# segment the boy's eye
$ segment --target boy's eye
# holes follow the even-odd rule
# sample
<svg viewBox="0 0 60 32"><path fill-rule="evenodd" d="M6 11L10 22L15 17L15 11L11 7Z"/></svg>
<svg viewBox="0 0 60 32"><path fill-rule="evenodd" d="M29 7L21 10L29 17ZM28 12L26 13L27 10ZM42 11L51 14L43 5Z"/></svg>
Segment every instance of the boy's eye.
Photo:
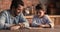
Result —
<svg viewBox="0 0 60 32"><path fill-rule="evenodd" d="M37 12L40 13L42 12Z"/></svg>

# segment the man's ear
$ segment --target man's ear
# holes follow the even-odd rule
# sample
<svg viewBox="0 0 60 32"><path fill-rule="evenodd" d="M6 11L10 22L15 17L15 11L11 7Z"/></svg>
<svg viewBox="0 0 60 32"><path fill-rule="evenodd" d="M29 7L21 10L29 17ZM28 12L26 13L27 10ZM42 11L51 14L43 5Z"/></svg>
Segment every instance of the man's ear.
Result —
<svg viewBox="0 0 60 32"><path fill-rule="evenodd" d="M14 5L11 9L12 10L16 9L15 8Z"/></svg>

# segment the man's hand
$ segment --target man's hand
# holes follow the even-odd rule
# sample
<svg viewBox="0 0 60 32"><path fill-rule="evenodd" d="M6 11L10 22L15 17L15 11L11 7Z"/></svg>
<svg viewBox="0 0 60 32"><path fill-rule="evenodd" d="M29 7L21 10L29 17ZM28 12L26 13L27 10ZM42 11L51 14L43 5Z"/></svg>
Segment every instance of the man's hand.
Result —
<svg viewBox="0 0 60 32"><path fill-rule="evenodd" d="M13 24L9 27L15 26L17 24Z"/></svg>
<svg viewBox="0 0 60 32"><path fill-rule="evenodd" d="M16 30L20 28L20 26L13 26L9 29L14 30Z"/></svg>
<svg viewBox="0 0 60 32"><path fill-rule="evenodd" d="M26 26L22 23L19 23L20 28L24 28Z"/></svg>

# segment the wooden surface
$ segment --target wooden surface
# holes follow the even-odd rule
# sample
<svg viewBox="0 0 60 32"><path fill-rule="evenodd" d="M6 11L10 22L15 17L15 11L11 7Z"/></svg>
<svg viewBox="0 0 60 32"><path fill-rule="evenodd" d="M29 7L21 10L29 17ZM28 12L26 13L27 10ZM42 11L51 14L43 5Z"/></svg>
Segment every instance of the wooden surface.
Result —
<svg viewBox="0 0 60 32"><path fill-rule="evenodd" d="M60 15L48 15L54 23L54 25L60 25ZM32 20L33 16L25 16L31 24Z"/></svg>
<svg viewBox="0 0 60 32"><path fill-rule="evenodd" d="M50 28L36 28L34 27L30 29L22 28L24 29L14 30L0 30L0 32L60 32L60 16L58 15L49 15L49 17L54 21L54 25L55 23L54 29ZM32 21L32 17L34 16L24 16L30 21Z"/></svg>
<svg viewBox="0 0 60 32"><path fill-rule="evenodd" d="M0 32L60 32L60 26L58 25L57 27L56 25L54 29L50 28L38 28L26 29L27 28L16 30L0 30Z"/></svg>

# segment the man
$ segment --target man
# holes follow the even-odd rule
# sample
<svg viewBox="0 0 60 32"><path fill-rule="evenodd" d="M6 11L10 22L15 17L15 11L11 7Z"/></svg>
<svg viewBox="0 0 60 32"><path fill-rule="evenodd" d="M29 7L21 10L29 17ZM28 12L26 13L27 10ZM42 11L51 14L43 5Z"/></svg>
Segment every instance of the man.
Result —
<svg viewBox="0 0 60 32"><path fill-rule="evenodd" d="M25 27L29 27L29 23L28 22L24 17L23 13L22 13L24 6L24 4L22 0L13 0L11 5L10 10L5 11L1 12L0 19L0 29L10 29L14 30Z"/></svg>
<svg viewBox="0 0 60 32"><path fill-rule="evenodd" d="M32 27L33 25L33 27L37 27L48 28L52 27L53 29L54 25L53 21L50 21L52 20L48 17L49 16L44 13L47 12L43 10L40 6L40 5L39 3L36 7L37 13L38 14L33 17Z"/></svg>

